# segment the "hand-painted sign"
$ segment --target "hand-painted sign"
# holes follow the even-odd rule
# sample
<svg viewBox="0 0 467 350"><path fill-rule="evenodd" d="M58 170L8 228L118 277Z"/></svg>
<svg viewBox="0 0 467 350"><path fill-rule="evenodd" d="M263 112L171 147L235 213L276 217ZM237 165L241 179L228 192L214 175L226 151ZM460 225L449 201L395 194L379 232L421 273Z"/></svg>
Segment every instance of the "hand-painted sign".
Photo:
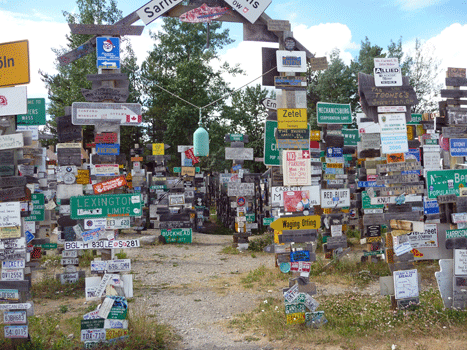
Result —
<svg viewBox="0 0 467 350"><path fill-rule="evenodd" d="M28 40L2 43L0 45L0 57L2 58L0 61L0 69L2 69L2 73L0 76L0 86L8 86L24 84L28 84L30 81L29 56L29 44ZM12 113L13 115L17 113Z"/></svg>
<svg viewBox="0 0 467 350"><path fill-rule="evenodd" d="M142 205L141 196L138 194L113 194L109 195L85 196L70 197L71 214L71 218L74 219L97 218L127 216L132 216L136 217L142 215Z"/></svg>
<svg viewBox="0 0 467 350"><path fill-rule="evenodd" d="M21 226L20 202L6 202L4 203L0 203L0 226L5 227L10 227Z"/></svg>

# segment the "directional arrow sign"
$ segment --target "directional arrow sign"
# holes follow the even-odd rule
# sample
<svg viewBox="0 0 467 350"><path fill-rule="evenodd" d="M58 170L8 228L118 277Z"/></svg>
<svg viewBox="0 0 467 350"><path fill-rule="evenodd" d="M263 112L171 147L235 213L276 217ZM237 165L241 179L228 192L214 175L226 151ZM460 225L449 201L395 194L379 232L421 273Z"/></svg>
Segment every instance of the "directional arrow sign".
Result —
<svg viewBox="0 0 467 350"><path fill-rule="evenodd" d="M311 229L315 230L321 227L321 217L318 215L313 215L311 216L284 217L282 217L276 220L269 226L277 231L290 230L298 230Z"/></svg>
<svg viewBox="0 0 467 350"><path fill-rule="evenodd" d="M110 121L120 121L120 125L136 125L140 124L142 120L141 113L141 105L136 103L97 103L75 102L72 105L72 123L75 125L94 125L98 122L103 120Z"/></svg>

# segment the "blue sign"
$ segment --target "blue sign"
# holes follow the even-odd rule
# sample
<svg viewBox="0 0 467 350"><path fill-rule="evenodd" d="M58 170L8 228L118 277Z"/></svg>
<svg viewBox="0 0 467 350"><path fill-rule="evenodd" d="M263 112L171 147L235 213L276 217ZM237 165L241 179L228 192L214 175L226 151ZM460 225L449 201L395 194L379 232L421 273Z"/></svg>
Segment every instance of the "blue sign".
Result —
<svg viewBox="0 0 467 350"><path fill-rule="evenodd" d="M242 165L241 164L237 164L235 165L231 168L235 171L242 169Z"/></svg>
<svg viewBox="0 0 467 350"><path fill-rule="evenodd" d="M99 155L119 155L120 153L120 145L118 144L96 144L96 153Z"/></svg>
<svg viewBox="0 0 467 350"><path fill-rule="evenodd" d="M410 148L408 152L405 153L405 158L406 160L410 159L414 159L419 162L420 162L420 149L418 148Z"/></svg>
<svg viewBox="0 0 467 350"><path fill-rule="evenodd" d="M365 187L385 187L385 185L383 184L378 185L376 181L358 181L358 182L357 186L362 188Z"/></svg>
<svg viewBox="0 0 467 350"><path fill-rule="evenodd" d="M186 158L185 157L183 166L189 167L193 166L192 159Z"/></svg>
<svg viewBox="0 0 467 350"><path fill-rule="evenodd" d="M26 231L25 233L26 243L27 244L32 241L35 237L34 234L33 235L30 231Z"/></svg>
<svg viewBox="0 0 467 350"><path fill-rule="evenodd" d="M117 37L96 37L97 62L97 68L112 69L120 69L120 39Z"/></svg>
<svg viewBox="0 0 467 350"><path fill-rule="evenodd" d="M332 147L328 147L326 150L326 156L329 157L343 157L343 149L341 148Z"/></svg>
<svg viewBox="0 0 467 350"><path fill-rule="evenodd" d="M452 157L463 157L467 156L467 139L450 139L450 153Z"/></svg>
<svg viewBox="0 0 467 350"><path fill-rule="evenodd" d="M425 215L432 214L439 214L440 212L439 204L438 204L437 200L424 200L423 205L424 203L424 213Z"/></svg>
<svg viewBox="0 0 467 350"><path fill-rule="evenodd" d="M304 250L300 251L290 252L290 258L291 262L306 261L310 261L310 252L308 250Z"/></svg>
<svg viewBox="0 0 467 350"><path fill-rule="evenodd" d="M421 175L421 171L419 170L409 170L405 171L401 171L401 175L409 175L413 174L421 176L419 175Z"/></svg>

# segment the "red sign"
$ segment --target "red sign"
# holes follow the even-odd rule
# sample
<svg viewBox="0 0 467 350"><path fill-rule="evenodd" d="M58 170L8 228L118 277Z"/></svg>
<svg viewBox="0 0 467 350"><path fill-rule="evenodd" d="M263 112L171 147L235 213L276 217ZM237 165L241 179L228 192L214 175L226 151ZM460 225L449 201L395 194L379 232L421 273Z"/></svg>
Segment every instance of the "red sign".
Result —
<svg viewBox="0 0 467 350"><path fill-rule="evenodd" d="M188 159L192 159L192 163L193 165L199 163L199 157L197 157L194 155L193 148L191 148L185 151L185 155Z"/></svg>
<svg viewBox="0 0 467 350"><path fill-rule="evenodd" d="M102 133L100 134L96 134L95 137L95 143L103 143L105 144L118 143L118 138L117 133Z"/></svg>
<svg viewBox="0 0 467 350"><path fill-rule="evenodd" d="M196 23L201 23L210 22L230 12L229 7L210 7L205 4L204 3L201 7L194 9L183 14L179 18L182 22Z"/></svg>
<svg viewBox="0 0 467 350"><path fill-rule="evenodd" d="M93 185L93 190L95 194L99 194L121 187L127 185L127 183L124 176L123 175L116 178L115 178L99 183Z"/></svg>
<svg viewBox="0 0 467 350"><path fill-rule="evenodd" d="M126 122L129 123L133 123L138 124L142 122L142 116L140 115L126 115Z"/></svg>

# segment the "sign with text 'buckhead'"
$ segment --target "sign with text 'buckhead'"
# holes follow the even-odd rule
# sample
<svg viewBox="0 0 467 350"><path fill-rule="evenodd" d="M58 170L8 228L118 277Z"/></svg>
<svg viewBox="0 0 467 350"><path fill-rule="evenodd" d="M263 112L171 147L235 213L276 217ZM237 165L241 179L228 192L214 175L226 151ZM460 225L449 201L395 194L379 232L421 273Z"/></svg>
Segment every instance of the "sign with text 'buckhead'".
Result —
<svg viewBox="0 0 467 350"><path fill-rule="evenodd" d="M29 56L29 49L28 40L22 40L24 41L9 42L0 44L0 69L2 74L0 74L0 86L9 86L23 84L28 84L30 81Z"/></svg>
<svg viewBox="0 0 467 350"><path fill-rule="evenodd" d="M122 217L129 216L138 217L142 215L142 205L141 196L138 194L112 194L108 195L76 196L70 198L71 216L72 219L96 218L115 217Z"/></svg>
<svg viewBox="0 0 467 350"><path fill-rule="evenodd" d="M250 23L254 24L259 17L266 9L270 4L273 0L225 0L229 5L241 15L249 21Z"/></svg>
<svg viewBox="0 0 467 350"><path fill-rule="evenodd" d="M351 109L350 104L338 104L334 103L318 102L317 105L317 120L318 124L351 124L352 120Z"/></svg>

